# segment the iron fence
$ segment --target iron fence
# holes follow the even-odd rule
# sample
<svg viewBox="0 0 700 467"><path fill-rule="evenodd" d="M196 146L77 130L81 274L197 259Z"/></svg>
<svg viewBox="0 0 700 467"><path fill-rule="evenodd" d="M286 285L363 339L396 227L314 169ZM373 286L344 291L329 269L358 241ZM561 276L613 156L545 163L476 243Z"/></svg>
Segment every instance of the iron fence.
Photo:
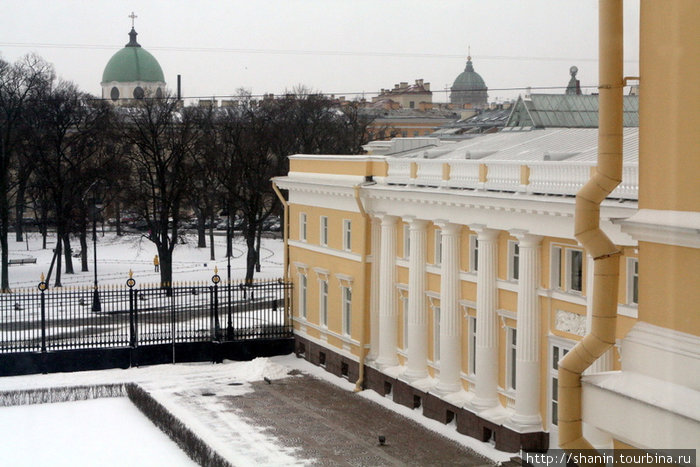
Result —
<svg viewBox="0 0 700 467"><path fill-rule="evenodd" d="M222 282L216 274L210 283L192 283L139 286L130 278L126 286L109 286L97 288L101 311L93 311L94 288L48 288L44 281L35 290L19 291L0 295L0 354L125 347L135 348L149 345L206 342L227 342L257 339L275 339L292 337L293 333L288 307L291 302L291 284L282 281Z"/></svg>

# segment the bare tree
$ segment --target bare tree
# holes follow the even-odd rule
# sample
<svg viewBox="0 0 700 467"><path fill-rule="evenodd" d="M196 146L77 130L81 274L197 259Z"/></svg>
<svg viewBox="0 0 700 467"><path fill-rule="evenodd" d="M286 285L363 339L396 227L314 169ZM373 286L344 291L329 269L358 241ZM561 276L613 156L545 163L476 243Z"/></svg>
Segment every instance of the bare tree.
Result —
<svg viewBox="0 0 700 467"><path fill-rule="evenodd" d="M121 124L123 139L131 147L127 157L130 163L133 181L131 188L135 195L135 207L147 222L149 230L147 238L155 244L160 258L160 273L161 283L165 285L172 283L172 253L177 242L180 211L186 192L187 164L194 150L197 136L196 119L194 108L180 108L178 100L170 95L160 99L144 99L136 106L123 112Z"/></svg>
<svg viewBox="0 0 700 467"><path fill-rule="evenodd" d="M0 59L0 245L1 249L0 288L3 292L9 292L8 261L8 234L10 223L10 200L13 187L13 173L16 173L15 166L18 146L20 142L21 127L24 121L28 100L37 92L47 86L53 77L53 70L51 66L35 55L29 55L13 64Z"/></svg>

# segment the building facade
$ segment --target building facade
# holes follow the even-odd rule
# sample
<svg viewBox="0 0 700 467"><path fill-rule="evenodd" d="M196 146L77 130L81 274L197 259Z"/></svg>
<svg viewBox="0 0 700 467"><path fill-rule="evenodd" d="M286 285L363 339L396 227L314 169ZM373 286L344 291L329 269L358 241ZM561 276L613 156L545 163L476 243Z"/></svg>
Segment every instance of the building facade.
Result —
<svg viewBox="0 0 700 467"><path fill-rule="evenodd" d="M444 423L456 420L456 430L510 452L559 446L560 413L571 414L570 406L560 406L560 361L589 334L598 315L592 300L594 260L574 237L575 195L596 169L598 130L585 125L579 129L517 124L500 132L458 142L443 142L433 137L379 144L381 155L351 156L291 156L289 174L274 181L288 192L286 237L288 274L295 284L293 311L297 354L333 373L379 393ZM699 57L700 45L693 37L700 23L700 12L691 0L641 2L639 126L620 126L622 159L621 183L600 204L600 226L620 256L616 276L610 347L582 376L574 404L582 408L583 434L594 447L661 449L699 447L700 433L700 319L698 278L700 274L700 199L696 175L700 173L698 112L689 102L699 101L698 88L685 86L700 72L698 60L678 60L678 56ZM620 122L637 112L620 109ZM594 110L582 101L587 120ZM670 109L663 120L657 117L660 108ZM638 102L620 99L620 108ZM528 107L530 121L540 118L532 110Z"/></svg>

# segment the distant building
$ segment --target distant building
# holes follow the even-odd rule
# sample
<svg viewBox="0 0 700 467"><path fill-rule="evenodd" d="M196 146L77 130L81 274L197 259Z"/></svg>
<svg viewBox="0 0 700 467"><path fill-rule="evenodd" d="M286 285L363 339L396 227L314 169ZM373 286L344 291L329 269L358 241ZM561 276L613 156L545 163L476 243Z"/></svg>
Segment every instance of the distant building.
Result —
<svg viewBox="0 0 700 467"><path fill-rule="evenodd" d="M126 46L111 57L104 70L101 83L103 99L111 99L115 104L122 105L128 104L135 99L142 99L146 97L164 97L166 86L162 69L155 57L143 48L136 40L137 33L132 25L129 35L130 39Z"/></svg>
<svg viewBox="0 0 700 467"><path fill-rule="evenodd" d="M488 101L487 87L483 79L479 74L475 72L470 56L468 56L465 70L456 78L451 88L450 101L455 108L468 108L485 108L488 106L487 99Z"/></svg>
<svg viewBox="0 0 700 467"><path fill-rule="evenodd" d="M396 108L395 106L375 108L371 107L377 103L361 110L364 113L373 116L374 120L370 126L370 130L376 139L383 140L390 139L394 137L422 137L432 133L444 125L459 119L459 114L448 109L429 109L425 110Z"/></svg>
<svg viewBox="0 0 700 467"><path fill-rule="evenodd" d="M570 73L571 77L567 86L565 94L569 95L581 95L580 81L575 77L579 69L575 66L570 67Z"/></svg>
<svg viewBox="0 0 700 467"><path fill-rule="evenodd" d="M430 90L430 83L425 83L423 79L417 79L414 84L410 85L406 82L402 82L395 85L393 89L381 89L380 94L372 99L372 103L380 102L384 103L388 100L392 101L398 104L399 108L405 108L426 110L432 107L432 93Z"/></svg>

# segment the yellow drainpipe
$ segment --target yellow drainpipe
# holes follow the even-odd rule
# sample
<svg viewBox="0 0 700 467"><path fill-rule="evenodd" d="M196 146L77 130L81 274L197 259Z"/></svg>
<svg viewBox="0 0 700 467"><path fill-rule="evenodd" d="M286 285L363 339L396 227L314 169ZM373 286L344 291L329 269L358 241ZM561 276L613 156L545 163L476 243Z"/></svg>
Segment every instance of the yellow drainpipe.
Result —
<svg viewBox="0 0 700 467"><path fill-rule="evenodd" d="M594 448L583 436L581 402L582 394L581 375L592 363L615 344L620 251L600 228L600 204L621 181L622 161L623 38L623 23L622 0L599 0L599 129L597 166L591 178L576 196L575 219L575 236L594 259L594 272L592 318L591 330L558 365L559 410L558 414L559 446L571 452Z"/></svg>
<svg viewBox="0 0 700 467"><path fill-rule="evenodd" d="M363 390L364 376L364 365L366 353L365 349L366 343L366 334L365 330L368 325L368 319L369 315L366 311L367 285L366 281L367 257L367 249L368 243L367 239L370 234L368 227L370 224L369 216L365 210L360 197L360 189L362 185L354 185L354 195L359 211L363 218L363 224L362 231L364 234L361 265L361 280L360 280L362 295L363 316L362 325L360 331L359 375L355 387L354 392L359 392Z"/></svg>
<svg viewBox="0 0 700 467"><path fill-rule="evenodd" d="M284 267L283 274L283 280L285 284L289 282L289 248L288 244L289 232L289 205L288 203L280 191L274 180L272 180L272 186L274 191L282 204L284 209L283 230L283 263ZM287 310L288 314L289 323L291 323L291 311L289 305L289 296L285 292L284 296L285 304L285 310Z"/></svg>

